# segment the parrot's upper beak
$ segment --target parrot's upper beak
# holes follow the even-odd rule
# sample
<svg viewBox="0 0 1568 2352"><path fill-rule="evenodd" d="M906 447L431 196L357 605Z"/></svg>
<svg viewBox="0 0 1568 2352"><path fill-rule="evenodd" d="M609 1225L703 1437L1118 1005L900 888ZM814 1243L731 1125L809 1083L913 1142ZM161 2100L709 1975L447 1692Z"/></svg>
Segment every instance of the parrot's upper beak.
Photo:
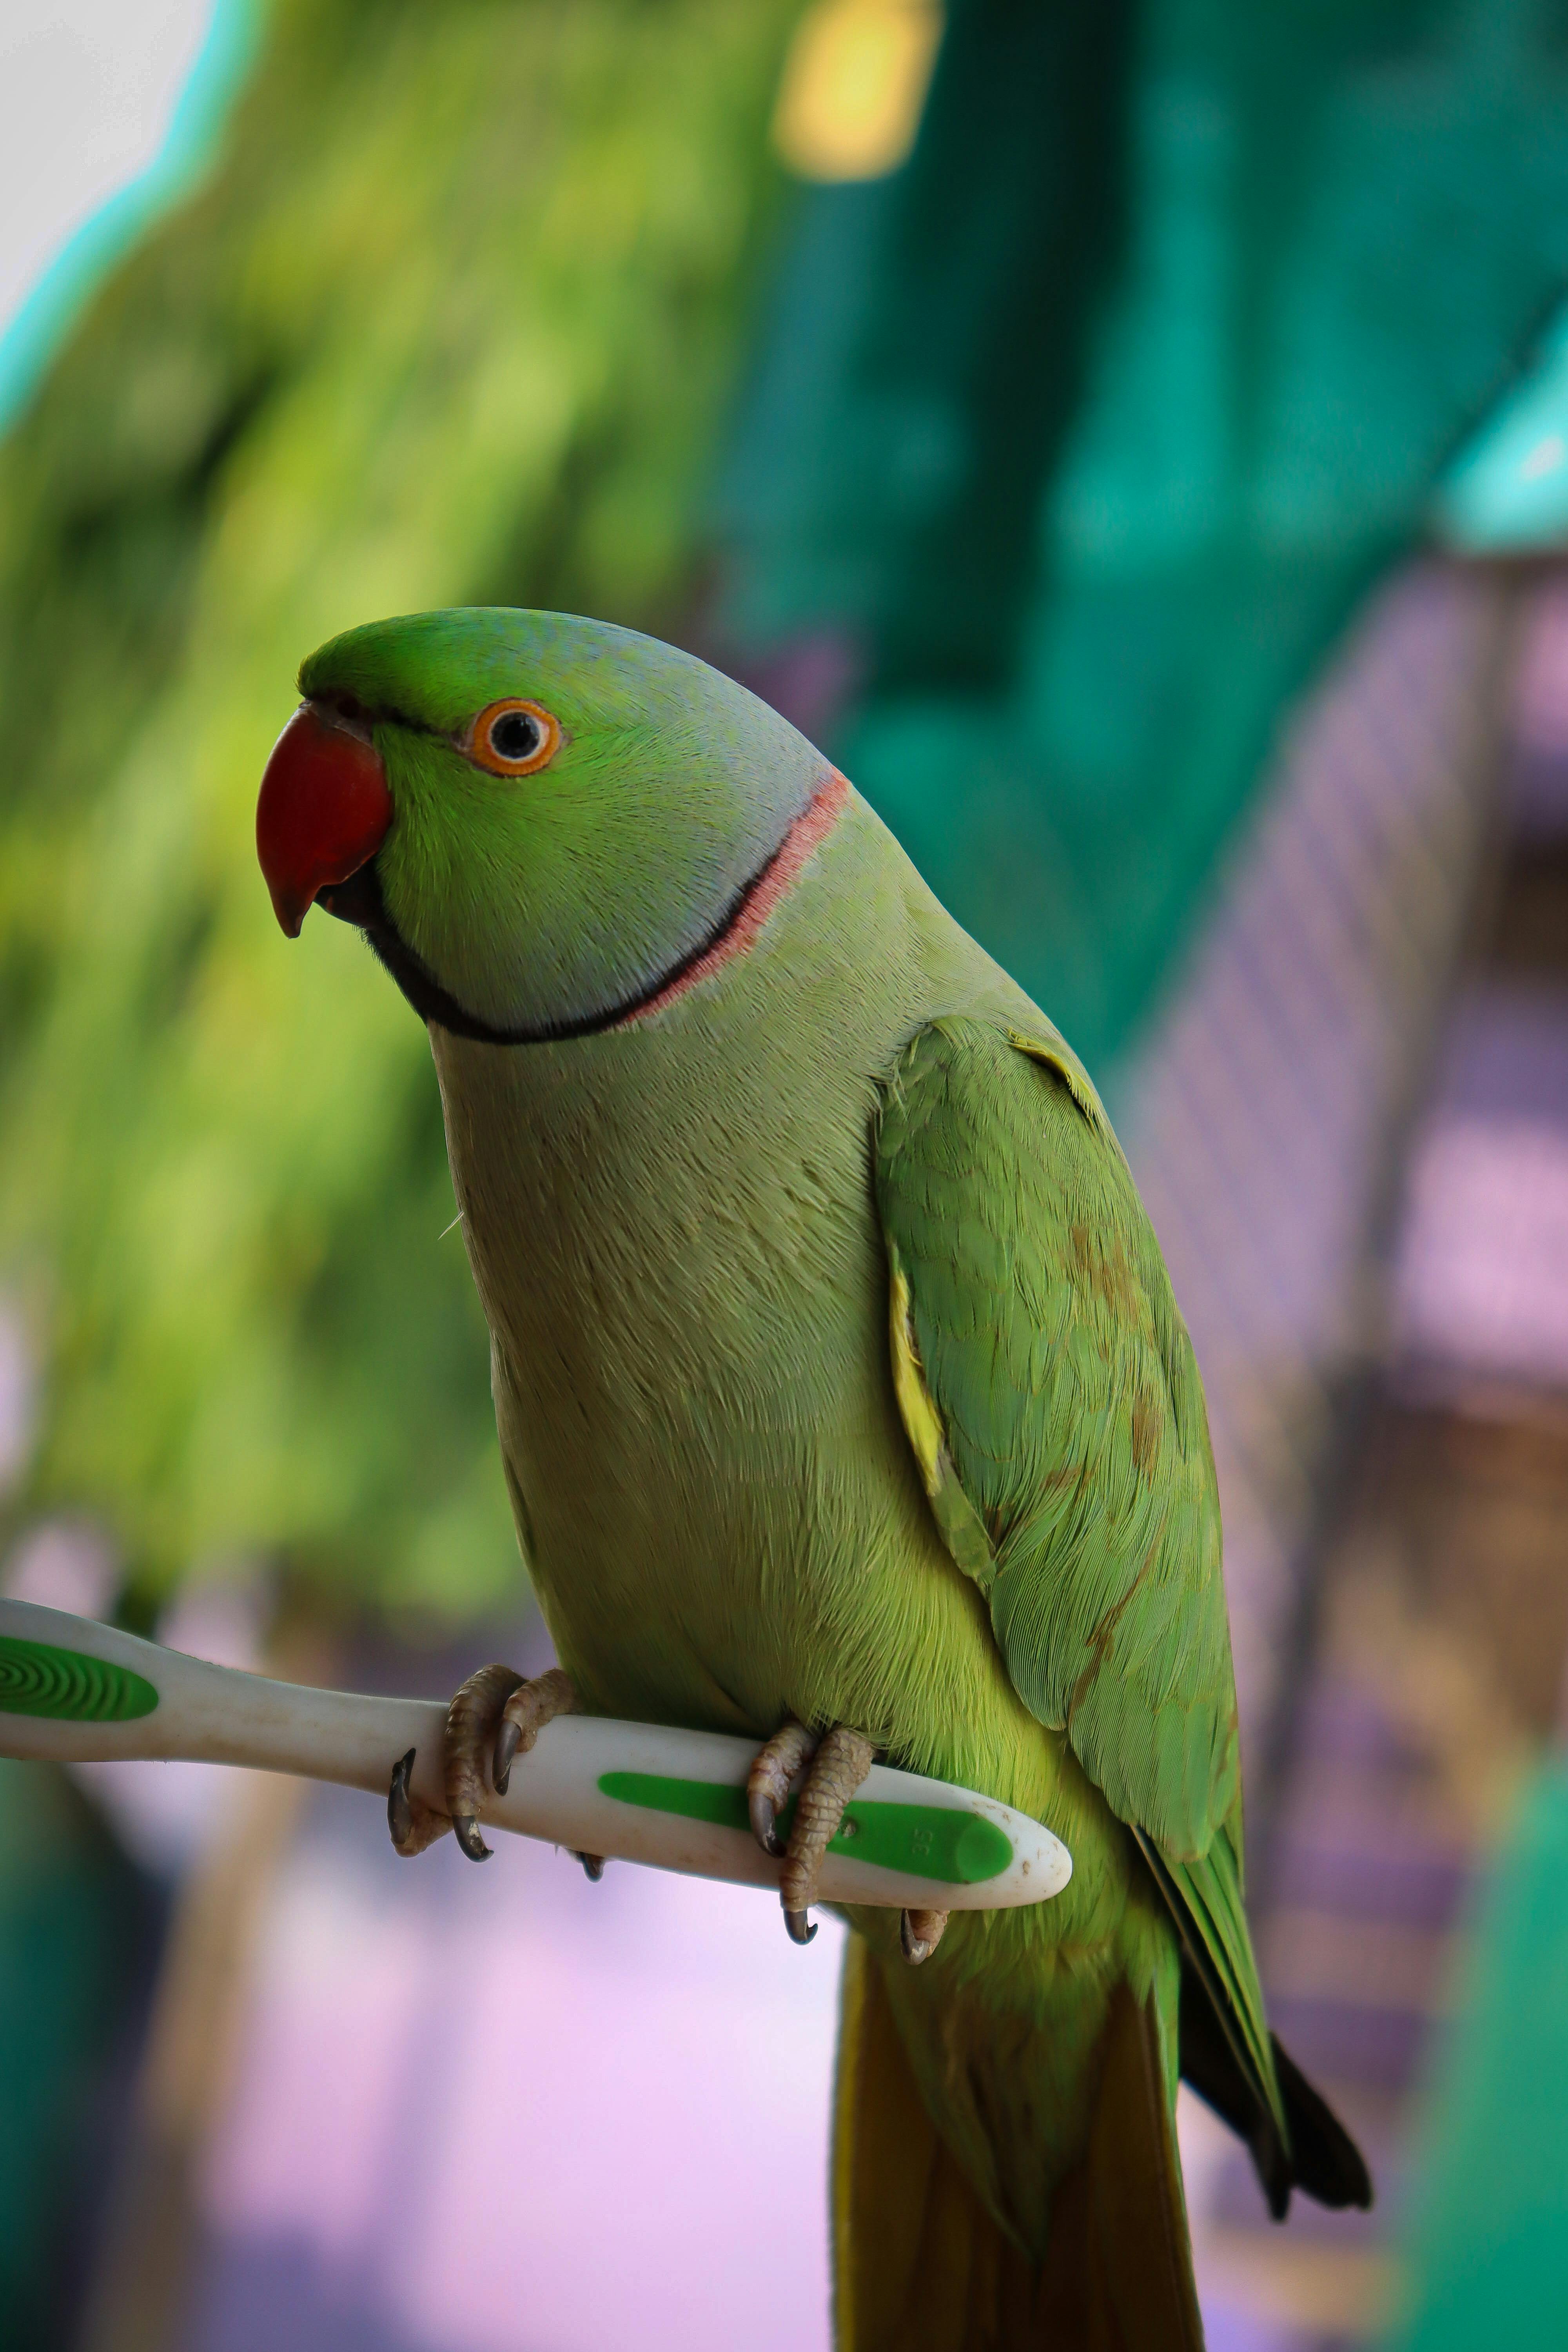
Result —
<svg viewBox="0 0 1568 2352"><path fill-rule="evenodd" d="M329 708L308 700L291 717L274 747L263 776L257 812L257 852L279 924L289 937L298 937L308 910L320 893L347 880L374 856L390 828L394 809L382 762L369 738Z"/></svg>

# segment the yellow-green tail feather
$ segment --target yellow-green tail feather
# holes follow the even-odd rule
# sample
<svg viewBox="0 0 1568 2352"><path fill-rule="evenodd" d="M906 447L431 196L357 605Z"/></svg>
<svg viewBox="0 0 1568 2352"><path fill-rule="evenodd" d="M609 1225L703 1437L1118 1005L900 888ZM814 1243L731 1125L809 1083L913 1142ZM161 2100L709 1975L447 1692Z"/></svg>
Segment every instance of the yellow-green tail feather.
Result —
<svg viewBox="0 0 1568 2352"><path fill-rule="evenodd" d="M985 2208L928 2116L900 2038L878 1958L852 1937L846 1967L835 2116L833 2214L837 2352L1202 2352L1202 2333L1193 2281L1178 2159L1154 2014L1123 1988L1113 1996L1101 2047L1100 2080L1086 2152L1058 2189L1045 2261L1037 2269Z"/></svg>

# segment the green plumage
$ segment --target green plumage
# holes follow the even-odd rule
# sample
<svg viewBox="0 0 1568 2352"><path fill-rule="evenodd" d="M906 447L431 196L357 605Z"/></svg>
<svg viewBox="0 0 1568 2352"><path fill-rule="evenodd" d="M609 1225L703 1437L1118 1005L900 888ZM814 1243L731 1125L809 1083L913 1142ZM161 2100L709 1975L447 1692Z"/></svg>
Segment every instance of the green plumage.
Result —
<svg viewBox="0 0 1568 2352"><path fill-rule="evenodd" d="M957 1915L922 1968L901 1963L895 1914L854 1917L874 1957L855 1964L840 2088L837 2175L840 2343L857 2352L909 2339L900 2312L953 2307L958 2345L1196 2342L1172 2124L1184 1968L1214 1993L1218 2095L1278 2153L1287 2135L1241 1904L1237 1735L1214 1476L1198 1375L1152 1235L1092 1087L1042 1013L942 910L877 817L770 711L687 658L591 624L516 613L384 624L312 656L305 684L370 716L396 813L377 862L389 922L476 1022L559 1017L587 1033L503 1045L430 1026L465 1240L491 1333L497 1423L521 1544L562 1662L592 1709L765 1738L785 1718L857 1727L900 1764L987 1790L1048 1823L1073 1853L1074 1877L1058 1899L1024 1911ZM501 691L536 698L562 720L566 748L538 775L498 779L465 757L462 721ZM590 910L569 942L540 879L556 861ZM907 2230L904 2270L880 2248L895 2210L931 2221ZM1152 2301L1124 2301L1132 2233Z"/></svg>
<svg viewBox="0 0 1568 2352"><path fill-rule="evenodd" d="M960 1482L990 1536L991 1561L984 1588L1014 1685L1042 1723L1062 1729L1113 1808L1179 1857L1203 1853L1237 1791L1236 1706L1221 1575L1219 1513L1201 1389L1192 1349L1124 1160L1084 1077L1072 1087L1058 1067L1068 1051L1037 1014L1038 1050L986 1023L946 1018L919 1034L891 1073L877 1150L877 1193L888 1240L910 1284L915 1335Z"/></svg>
<svg viewBox="0 0 1568 2352"><path fill-rule="evenodd" d="M909 1282L913 1335L958 1483L984 1533L985 1556L974 1565L950 1546L983 1591L1014 1685L1041 1723L1061 1730L1113 1811L1153 1851L1163 1888L1205 1957L1282 2140L1289 2142L1243 1908L1237 1708L1222 1580L1219 1502L1194 1354L1127 1165L1086 1076L1049 1024L1037 1018L1031 1034L949 1018L921 1032L900 1059L888 1088L877 1153L877 1191L892 1265Z"/></svg>

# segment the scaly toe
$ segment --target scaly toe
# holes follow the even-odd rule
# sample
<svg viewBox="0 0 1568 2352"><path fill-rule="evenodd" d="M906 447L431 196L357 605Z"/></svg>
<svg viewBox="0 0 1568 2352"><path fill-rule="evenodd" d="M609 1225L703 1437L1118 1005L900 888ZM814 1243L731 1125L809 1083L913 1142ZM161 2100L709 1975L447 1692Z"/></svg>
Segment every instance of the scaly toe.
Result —
<svg viewBox="0 0 1568 2352"><path fill-rule="evenodd" d="M447 1807L463 1852L475 1861L483 1859L489 1852L477 1830L478 1818L490 1793L485 1769L487 1752L492 1748L497 1722L505 1701L520 1686L522 1677L499 1661L480 1669L464 1680L448 1706L444 1755L444 1779Z"/></svg>
<svg viewBox="0 0 1568 2352"><path fill-rule="evenodd" d="M784 1859L788 1848L777 1833L776 1820L787 1802L791 1781L817 1748L817 1736L799 1721L790 1717L760 1750L752 1767L747 1784L748 1811L752 1832L763 1851L774 1859Z"/></svg>
<svg viewBox="0 0 1568 2352"><path fill-rule="evenodd" d="M553 1667L531 1680L518 1682L507 1696L496 1732L491 1770L492 1784L499 1795L506 1793L511 1767L519 1752L526 1754L533 1748L540 1731L558 1716L576 1712L577 1699L574 1685L563 1668Z"/></svg>
<svg viewBox="0 0 1568 2352"><path fill-rule="evenodd" d="M810 1939L797 1930L816 1896L822 1866L829 1844L839 1828L847 1804L867 1777L876 1752L870 1739L848 1726L838 1725L820 1740L798 1798L780 1882L781 1901L792 1937L798 1942Z"/></svg>

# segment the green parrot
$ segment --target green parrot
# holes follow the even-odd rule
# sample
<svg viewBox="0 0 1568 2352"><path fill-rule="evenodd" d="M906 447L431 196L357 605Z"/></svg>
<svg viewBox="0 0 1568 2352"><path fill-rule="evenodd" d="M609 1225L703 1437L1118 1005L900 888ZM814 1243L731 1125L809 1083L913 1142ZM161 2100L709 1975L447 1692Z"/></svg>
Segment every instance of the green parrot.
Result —
<svg viewBox="0 0 1568 2352"><path fill-rule="evenodd" d="M751 1819L781 1868L785 1927L805 1942L823 1853L873 1756L987 1791L1048 1824L1074 1857L1070 1885L1049 1904L986 1913L850 1912L832 2158L836 2327L840 2352L1018 2352L1020 2347L1186 2348L1202 2344L1173 2120L1182 2075L1246 2138L1277 2217L1297 2185L1330 2206L1371 2201L1360 2153L1268 2032L1245 1916L1237 1730L1215 1475L1194 1354L1126 1162L1085 1069L1045 1015L946 913L872 811L814 747L755 697L690 656L612 625L542 612L471 608L388 620L340 635L310 657L258 803L258 851L280 922L296 935L312 901L357 926L429 1030L464 1239L489 1324L500 1444L521 1545L561 1664L532 1682L491 1664L465 1682L448 1715L444 1812L429 1811L395 1778L388 1819L403 1853L448 1828L479 1858L478 1810L545 1720L565 1708L752 1736Z"/></svg>

